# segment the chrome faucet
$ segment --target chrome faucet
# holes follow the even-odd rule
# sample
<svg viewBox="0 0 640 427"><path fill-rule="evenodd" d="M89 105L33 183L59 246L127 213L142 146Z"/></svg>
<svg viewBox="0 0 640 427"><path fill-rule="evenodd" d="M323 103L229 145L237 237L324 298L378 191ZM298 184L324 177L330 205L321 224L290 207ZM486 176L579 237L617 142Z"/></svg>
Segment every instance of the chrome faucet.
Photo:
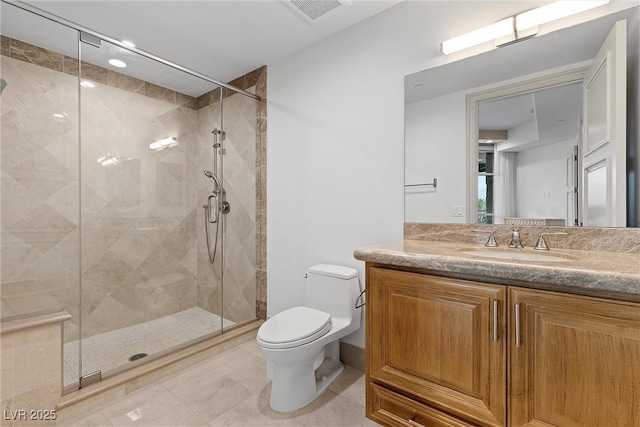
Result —
<svg viewBox="0 0 640 427"><path fill-rule="evenodd" d="M509 245L509 248L514 248L519 249L524 247L520 239L520 234L518 229L513 229L512 233L512 237L511 241Z"/></svg>
<svg viewBox="0 0 640 427"><path fill-rule="evenodd" d="M536 250L549 250L549 248L544 238L545 235L567 235L567 233L563 232L550 232L548 233L540 233L539 239L538 240L534 248Z"/></svg>

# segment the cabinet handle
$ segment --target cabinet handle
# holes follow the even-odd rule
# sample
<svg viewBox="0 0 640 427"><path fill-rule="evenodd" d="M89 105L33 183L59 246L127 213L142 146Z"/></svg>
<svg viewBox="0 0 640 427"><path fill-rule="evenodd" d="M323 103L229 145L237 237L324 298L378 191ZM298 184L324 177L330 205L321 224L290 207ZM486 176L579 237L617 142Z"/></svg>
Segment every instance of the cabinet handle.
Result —
<svg viewBox="0 0 640 427"><path fill-rule="evenodd" d="M520 303L514 305L515 315L515 347L519 347L521 343L520 318Z"/></svg>
<svg viewBox="0 0 640 427"><path fill-rule="evenodd" d="M411 426L424 427L425 427L424 425L417 422L412 418L413 419L409 419L408 421Z"/></svg>
<svg viewBox="0 0 640 427"><path fill-rule="evenodd" d="M499 301L494 299L493 304L493 341L496 342L498 341L498 319Z"/></svg>

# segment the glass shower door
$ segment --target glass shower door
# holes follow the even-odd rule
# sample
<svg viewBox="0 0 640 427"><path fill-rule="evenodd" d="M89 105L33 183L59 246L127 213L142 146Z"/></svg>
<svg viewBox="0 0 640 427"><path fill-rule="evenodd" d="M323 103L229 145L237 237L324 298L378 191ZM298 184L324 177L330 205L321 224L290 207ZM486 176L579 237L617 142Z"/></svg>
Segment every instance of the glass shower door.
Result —
<svg viewBox="0 0 640 427"><path fill-rule="evenodd" d="M209 336L221 333L221 313L217 306L222 299L220 287L203 288L199 266L202 256L203 205L212 183L203 173L199 164L220 112L211 107L206 115L201 113L203 102L199 97L216 89L213 84L105 41L88 39L81 47L81 124L82 312L81 337L83 386Z"/></svg>
<svg viewBox="0 0 640 427"><path fill-rule="evenodd" d="M223 310L226 328L244 324L257 319L257 294L259 275L260 246L259 207L259 186L261 169L257 154L260 145L259 112L259 101L239 93L224 90L222 109L223 126L225 138L222 165L226 198L230 205L230 212L224 216L224 265ZM246 90L254 94L256 87L251 87Z"/></svg>
<svg viewBox="0 0 640 427"><path fill-rule="evenodd" d="M73 317L64 324L63 363L66 392L256 319L257 292L259 256L265 245L256 245L261 232L258 206L265 194L257 190L263 168L257 158L260 136L258 102L164 63L94 36L2 2L2 162L2 317L14 315L23 303L54 302L48 310L66 309ZM42 312L42 307L29 307L31 311Z"/></svg>
<svg viewBox="0 0 640 427"><path fill-rule="evenodd" d="M14 5L2 2L0 6L2 40L1 61L2 96L1 151L2 193L1 210L2 244L1 287L3 319L13 316L26 317L65 309L73 318L64 323L65 350L68 358L63 367L63 375L77 381L79 376L79 336L80 320L79 281L80 260L79 175L79 95L78 62L79 36L77 31L26 11Z"/></svg>

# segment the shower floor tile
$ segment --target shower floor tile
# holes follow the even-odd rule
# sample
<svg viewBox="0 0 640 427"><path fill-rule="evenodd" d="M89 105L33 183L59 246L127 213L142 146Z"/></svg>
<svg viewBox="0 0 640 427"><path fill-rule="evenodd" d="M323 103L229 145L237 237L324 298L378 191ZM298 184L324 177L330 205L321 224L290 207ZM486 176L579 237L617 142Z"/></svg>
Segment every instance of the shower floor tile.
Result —
<svg viewBox="0 0 640 427"><path fill-rule="evenodd" d="M198 307L194 307L171 315L135 325L86 338L82 340L83 370L85 374L100 370L103 374L111 370L131 363L128 357L141 353L152 355L199 338L205 335L220 331L221 323L221 317ZM65 386L78 382L79 356L79 344L77 340L64 344L64 382ZM226 328L233 326L234 322L224 319L222 326Z"/></svg>

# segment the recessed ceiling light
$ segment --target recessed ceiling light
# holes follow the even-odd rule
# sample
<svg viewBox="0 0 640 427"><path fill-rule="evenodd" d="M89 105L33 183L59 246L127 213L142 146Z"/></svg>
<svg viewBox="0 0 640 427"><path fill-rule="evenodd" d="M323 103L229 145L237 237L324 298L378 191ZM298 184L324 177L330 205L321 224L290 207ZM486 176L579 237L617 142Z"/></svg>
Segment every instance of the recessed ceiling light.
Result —
<svg viewBox="0 0 640 427"><path fill-rule="evenodd" d="M122 43L127 46L132 48L136 48L136 44L133 43L133 42L126 40L122 40Z"/></svg>
<svg viewBox="0 0 640 427"><path fill-rule="evenodd" d="M82 80L80 83L81 86L87 88L94 88L95 86L96 85L92 82L87 80Z"/></svg>
<svg viewBox="0 0 640 427"><path fill-rule="evenodd" d="M116 59L111 59L108 61L113 67L123 68L127 66L126 63L120 60Z"/></svg>

